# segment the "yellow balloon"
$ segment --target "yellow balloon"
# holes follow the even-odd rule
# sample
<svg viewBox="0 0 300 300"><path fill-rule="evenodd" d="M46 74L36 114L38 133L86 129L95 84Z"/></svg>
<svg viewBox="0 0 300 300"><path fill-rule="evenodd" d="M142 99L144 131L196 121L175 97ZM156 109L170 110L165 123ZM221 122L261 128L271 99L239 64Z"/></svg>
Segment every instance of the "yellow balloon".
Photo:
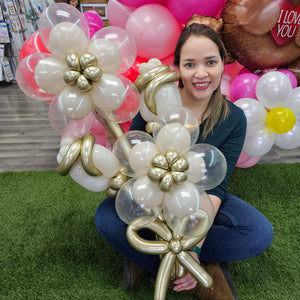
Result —
<svg viewBox="0 0 300 300"><path fill-rule="evenodd" d="M278 107L268 112L266 119L266 123L268 128L272 131L276 133L281 134L285 133L289 131L294 127L296 122L296 118L294 114L290 109L283 107Z"/></svg>

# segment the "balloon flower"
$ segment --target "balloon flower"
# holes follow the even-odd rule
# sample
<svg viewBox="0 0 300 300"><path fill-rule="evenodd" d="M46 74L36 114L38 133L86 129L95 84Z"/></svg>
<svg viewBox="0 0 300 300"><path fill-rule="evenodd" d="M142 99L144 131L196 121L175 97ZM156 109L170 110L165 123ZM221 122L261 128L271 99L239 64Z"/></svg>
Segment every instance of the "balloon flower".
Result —
<svg viewBox="0 0 300 300"><path fill-rule="evenodd" d="M136 58L136 47L134 41L123 29L109 28L103 28L104 34L98 31L89 41L89 30L86 18L71 6L62 3L58 3L48 7L42 15L39 22L41 39L51 54L37 53L27 56L20 62L17 72L17 81L21 89L30 96L39 100L50 100L56 106L51 110L51 119L55 119L53 111L70 120L82 120L88 117L96 111L104 117L119 122L127 122L137 113L139 97L137 90L132 82L119 74L128 70ZM121 106L127 106L127 114L122 110ZM108 38L109 30L113 38ZM128 55L124 56L125 51ZM130 104L128 109L128 100Z"/></svg>
<svg viewBox="0 0 300 300"><path fill-rule="evenodd" d="M243 148L243 152L249 156L254 157L262 156L268 152L274 144L283 149L294 149L300 146L300 88L298 87L293 89L291 81L288 76L282 72L276 71L265 73L258 81L256 87L256 95L258 100L250 98L243 98L236 101L235 104L243 109L247 118L247 132L245 142Z"/></svg>

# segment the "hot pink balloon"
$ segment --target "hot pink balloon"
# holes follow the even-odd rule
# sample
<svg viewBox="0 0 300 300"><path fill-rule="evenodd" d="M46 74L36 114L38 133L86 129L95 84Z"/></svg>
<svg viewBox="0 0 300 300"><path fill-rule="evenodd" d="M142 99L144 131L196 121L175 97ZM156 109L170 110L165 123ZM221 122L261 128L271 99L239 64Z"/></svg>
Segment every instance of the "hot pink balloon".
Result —
<svg viewBox="0 0 300 300"><path fill-rule="evenodd" d="M87 20L90 33L90 38L99 30L102 28L103 28L103 21L99 14L97 12L93 11L87 11L83 13L83 14L86 19Z"/></svg>
<svg viewBox="0 0 300 300"><path fill-rule="evenodd" d="M190 18L195 14L203 15L207 15L212 17L217 15L223 6L226 0L209 0L211 1L205 0L167 0L167 4L170 11L178 21L180 23L185 24L188 20Z"/></svg>
<svg viewBox="0 0 300 300"><path fill-rule="evenodd" d="M252 73L245 73L238 75L232 82L230 88L230 97L232 102L234 102L239 99L244 98L251 98L256 99L256 92L255 90L257 82L259 78L260 77Z"/></svg>
<svg viewBox="0 0 300 300"><path fill-rule="evenodd" d="M296 88L297 86L298 85L296 76L291 71L284 69L279 69L276 71L279 71L283 73L288 76L291 81L292 84L292 88Z"/></svg>
<svg viewBox="0 0 300 300"><path fill-rule="evenodd" d="M124 5L125 5L137 8L138 7L149 4L164 4L165 2L165 0L117 0Z"/></svg>
<svg viewBox="0 0 300 300"><path fill-rule="evenodd" d="M108 19L111 25L123 28L125 28L127 22L130 15L134 10L135 8L127 6L123 4L116 0L111 0L108 2L107 11Z"/></svg>
<svg viewBox="0 0 300 300"><path fill-rule="evenodd" d="M160 59L168 57L174 51L180 32L180 27L178 23L167 8L163 6L155 4L148 4L150 5L145 5L138 8L131 14L126 25L127 32L135 39L137 47L137 56L149 59L154 57Z"/></svg>

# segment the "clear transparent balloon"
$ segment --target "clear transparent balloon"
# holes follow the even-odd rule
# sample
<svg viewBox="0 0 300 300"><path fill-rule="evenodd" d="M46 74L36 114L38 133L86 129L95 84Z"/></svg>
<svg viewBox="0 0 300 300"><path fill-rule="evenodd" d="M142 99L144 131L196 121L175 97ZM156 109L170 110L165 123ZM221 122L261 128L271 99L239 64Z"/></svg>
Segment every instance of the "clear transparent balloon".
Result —
<svg viewBox="0 0 300 300"><path fill-rule="evenodd" d="M58 99L54 98L49 107L48 115L50 123L52 127L56 132L62 136L67 137L74 139L81 137L88 133L93 125L95 118L95 112L93 111L89 113L86 117L80 120L73 120L69 119L59 110L58 105Z"/></svg>
<svg viewBox="0 0 300 300"><path fill-rule="evenodd" d="M178 106L163 110L156 118L154 121L155 125L153 129L153 136L155 140L156 140L160 130L164 125L174 123L179 123L189 131L191 138L190 146L191 145L195 144L198 138L199 134L199 127L197 118L193 115L192 111L182 106Z"/></svg>
<svg viewBox="0 0 300 300"><path fill-rule="evenodd" d="M205 236L212 224L214 219L215 213L213 205L207 193L199 189L198 188L199 194L199 207L197 211L189 215L181 217L175 215L169 210L165 207L163 211L166 221L168 225L173 231L175 235L192 238L197 237L201 238Z"/></svg>
<svg viewBox="0 0 300 300"><path fill-rule="evenodd" d="M188 170L188 172L198 172L202 172L202 176L201 176L199 181L194 183L203 190L208 190L213 188L220 184L226 176L227 168L227 163L225 158L221 151L215 147L211 145L207 144L201 144L203 143L194 145L190 150L188 157L192 157L190 156L194 153L195 157L199 156L203 160L199 159L199 168L192 164L190 164L190 168L194 168L192 170ZM196 178L198 176L193 176Z"/></svg>
<svg viewBox="0 0 300 300"><path fill-rule="evenodd" d="M23 60L19 62L16 73L16 78L19 88L28 96L36 100L47 101L52 100L54 94L48 93L40 87L37 83L35 79L35 74L34 72L37 65L41 60L51 57L51 54L41 53L34 53L34 54L26 56Z"/></svg>
<svg viewBox="0 0 300 300"><path fill-rule="evenodd" d="M147 216L149 217L149 224L158 216L161 211L155 207L154 209L150 208L144 208L143 205L139 205L133 198L133 191L132 191L135 180L133 177L132 179L123 184L116 197L115 206L117 213L121 220L127 224L129 224L138 217Z"/></svg>
<svg viewBox="0 0 300 300"><path fill-rule="evenodd" d="M121 74L127 71L131 67L134 62L136 58L137 51L136 44L134 38L130 36L128 32L122 28L114 26L110 26L102 29L95 33L91 41L98 39L107 39L115 43L119 49L121 53L122 59L121 64L117 71L118 74Z"/></svg>
<svg viewBox="0 0 300 300"><path fill-rule="evenodd" d="M117 101L122 101L122 104L116 109L112 111L105 111L105 107L102 105L101 101L106 98L99 98L99 96L96 89L94 89L89 93L92 95L93 101L97 107L98 113L108 120L119 123L124 123L132 120L137 113L139 109L139 94L137 89L131 81L125 77L120 75L112 75L117 78L124 88L122 94L120 95L115 94L113 98ZM107 101L108 105L112 102L112 97L110 89L103 89L103 85L98 88L103 92L102 95L107 96ZM112 85L116 82L112 79L111 83ZM99 103L99 105L96 104Z"/></svg>
<svg viewBox="0 0 300 300"><path fill-rule="evenodd" d="M51 50L49 40L50 33L52 28L56 25L63 22L69 22L75 24L81 28L87 38L89 38L89 28L88 23L84 15L80 13L77 9L70 5L63 3L56 3L46 8L42 15L40 17L38 24L41 39L43 43L49 51Z"/></svg>
<svg viewBox="0 0 300 300"><path fill-rule="evenodd" d="M121 170L122 173L126 175L131 177L135 176L135 172L131 167L129 161L129 155L132 148L136 145L141 143L148 142L153 143L153 138L148 134L144 132L140 131L130 131L120 136L122 137L118 138L113 147L113 151L116 156L119 160L122 165Z"/></svg>

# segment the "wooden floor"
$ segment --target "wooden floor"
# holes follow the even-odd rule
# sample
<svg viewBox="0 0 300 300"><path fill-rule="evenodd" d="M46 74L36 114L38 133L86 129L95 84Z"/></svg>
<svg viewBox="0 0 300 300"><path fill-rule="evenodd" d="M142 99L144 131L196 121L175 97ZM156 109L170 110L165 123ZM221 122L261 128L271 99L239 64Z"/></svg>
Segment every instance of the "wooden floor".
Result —
<svg viewBox="0 0 300 300"><path fill-rule="evenodd" d="M60 136L54 131L50 125L48 117L48 110L49 104L29 98L18 87L16 83L7 86L0 82L0 172L5 171L40 170L55 170L57 166L56 158L59 147ZM261 158L259 163L279 163L283 162L287 163L300 162L300 148L292 150L284 150L274 146L269 153Z"/></svg>

